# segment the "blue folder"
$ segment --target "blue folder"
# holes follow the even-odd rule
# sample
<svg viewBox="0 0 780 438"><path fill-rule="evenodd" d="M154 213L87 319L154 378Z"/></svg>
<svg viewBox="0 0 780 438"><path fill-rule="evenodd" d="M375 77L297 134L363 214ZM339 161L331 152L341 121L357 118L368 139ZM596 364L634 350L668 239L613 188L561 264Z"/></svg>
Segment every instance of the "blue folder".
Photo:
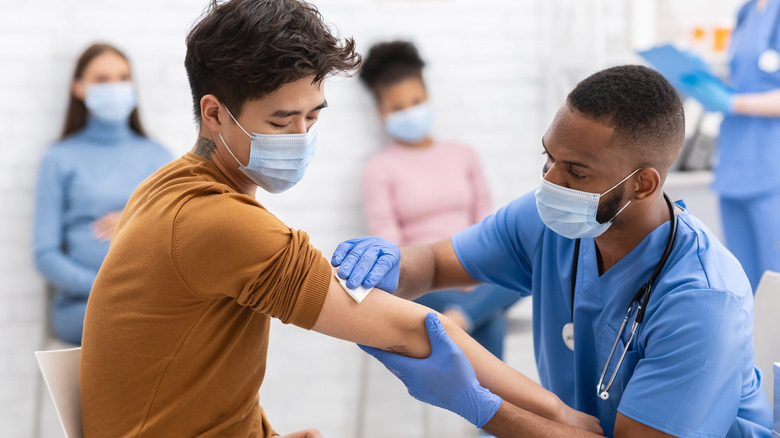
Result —
<svg viewBox="0 0 780 438"><path fill-rule="evenodd" d="M719 78L715 76L707 65L698 57L692 54L681 51L669 44L652 48L648 50L636 52L647 61L668 80L674 86L678 89L683 90L683 78L695 76L697 80L705 80L710 81L728 90L730 89Z"/></svg>

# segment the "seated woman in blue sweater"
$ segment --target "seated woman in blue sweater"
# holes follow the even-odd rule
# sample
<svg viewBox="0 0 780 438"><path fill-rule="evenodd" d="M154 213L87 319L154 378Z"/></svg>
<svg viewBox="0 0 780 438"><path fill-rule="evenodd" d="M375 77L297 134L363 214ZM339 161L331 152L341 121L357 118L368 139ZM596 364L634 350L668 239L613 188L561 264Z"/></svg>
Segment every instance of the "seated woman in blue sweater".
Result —
<svg viewBox="0 0 780 438"><path fill-rule="evenodd" d="M94 44L85 50L77 62L71 86L71 95L61 140L50 148L43 157L38 178L34 236L34 255L37 268L56 292L51 307L52 326L57 336L67 342L80 345L86 304L95 277L107 253L112 234L127 201L137 185L156 170L171 160L171 155L165 148L147 138L141 125L137 107L137 97L131 81L131 70L127 57L115 47L105 44Z"/></svg>

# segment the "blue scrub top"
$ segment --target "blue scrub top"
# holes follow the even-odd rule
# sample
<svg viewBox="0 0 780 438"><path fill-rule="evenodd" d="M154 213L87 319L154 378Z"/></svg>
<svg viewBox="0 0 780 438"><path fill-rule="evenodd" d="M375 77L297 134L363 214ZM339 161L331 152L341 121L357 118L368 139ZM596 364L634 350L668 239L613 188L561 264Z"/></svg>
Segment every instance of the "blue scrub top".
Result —
<svg viewBox="0 0 780 438"><path fill-rule="evenodd" d="M739 115L728 115L723 120L718 141L718 163L716 167L713 189L724 197L742 199L753 197L780 188L780 117L759 117ZM738 24L733 34L730 50L731 85L736 93L756 93L780 89L780 72L767 73L758 68L758 58L768 47L780 51L780 33L772 40L773 29L780 17L780 0L769 0L764 10L759 13L755 0L750 0L738 13Z"/></svg>
<svg viewBox="0 0 780 438"><path fill-rule="evenodd" d="M575 352L568 349L562 340L562 327L571 320L571 276L574 242L545 228L537 212L534 194L529 193L452 238L453 247L464 268L478 281L497 284L533 296L533 329L536 360L542 385L573 408L598 417L607 436L612 436L617 411L651 427L679 437L769 437L772 419L767 397L761 388L762 373L754 366L753 337L753 295L748 281L739 264L702 223L686 211L680 214L676 244L656 283L644 318L605 402L596 395L597 382L631 300L655 268L667 242L670 225L668 221L649 234L634 250L599 277L594 239L581 240L574 308ZM611 374L629 333L627 326L607 374Z"/></svg>

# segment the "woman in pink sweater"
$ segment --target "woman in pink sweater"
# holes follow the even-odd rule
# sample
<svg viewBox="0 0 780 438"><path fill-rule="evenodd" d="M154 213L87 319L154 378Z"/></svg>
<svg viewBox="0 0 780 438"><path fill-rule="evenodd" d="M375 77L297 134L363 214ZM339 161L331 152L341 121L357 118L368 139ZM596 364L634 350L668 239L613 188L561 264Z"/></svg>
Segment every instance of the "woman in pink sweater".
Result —
<svg viewBox="0 0 780 438"><path fill-rule="evenodd" d="M393 142L368 162L363 172L363 192L364 210L369 232L402 245L431 242L447 237L478 222L490 212L490 195L477 153L465 145L433 139L429 133L433 117L422 75L423 62L414 46L409 42L396 41L374 45L364 60L360 78L374 95L380 117ZM449 290L423 296L416 301L443 313L459 324L487 349L500 359L503 355L503 341L506 329L505 311L521 297L519 293L491 285L481 285L471 290Z"/></svg>

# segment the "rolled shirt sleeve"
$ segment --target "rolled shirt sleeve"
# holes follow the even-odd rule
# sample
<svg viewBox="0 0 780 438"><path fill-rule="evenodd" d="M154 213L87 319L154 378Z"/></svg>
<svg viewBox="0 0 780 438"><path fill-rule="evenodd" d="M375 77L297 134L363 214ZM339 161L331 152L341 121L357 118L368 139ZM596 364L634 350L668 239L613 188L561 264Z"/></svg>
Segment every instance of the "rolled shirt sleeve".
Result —
<svg viewBox="0 0 780 438"><path fill-rule="evenodd" d="M306 233L287 227L267 210L242 195L227 195L214 202L207 197L198 197L188 202L177 215L173 231L173 253L176 266L181 278L193 293L208 299L233 298L239 304L288 323L309 329L315 324L327 293L332 275L330 265L320 252L312 246Z"/></svg>

